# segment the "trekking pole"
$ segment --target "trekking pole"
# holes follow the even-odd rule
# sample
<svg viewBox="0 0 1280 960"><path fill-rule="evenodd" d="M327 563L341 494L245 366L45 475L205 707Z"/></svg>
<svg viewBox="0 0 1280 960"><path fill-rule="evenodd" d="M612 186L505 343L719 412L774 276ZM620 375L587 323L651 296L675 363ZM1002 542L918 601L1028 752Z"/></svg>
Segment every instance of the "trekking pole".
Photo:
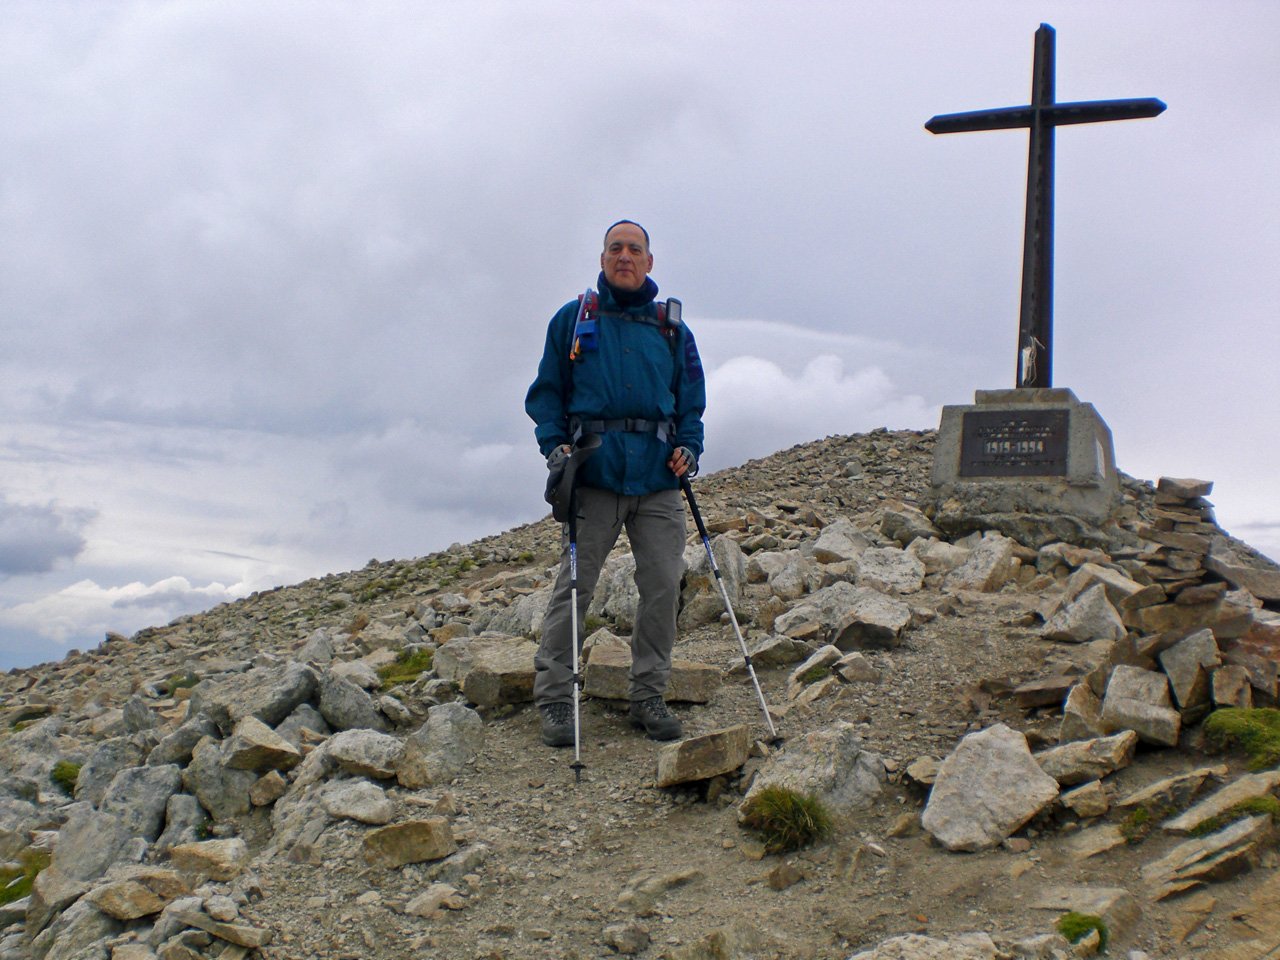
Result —
<svg viewBox="0 0 1280 960"><path fill-rule="evenodd" d="M743 655L747 671L753 685L770 734L770 744L777 744L781 739L777 733L767 704L757 677L747 646L740 629L720 570L714 556L706 527L697 505L690 480L686 476L681 478L681 486L688 502L728 614Z"/></svg>
<svg viewBox="0 0 1280 960"><path fill-rule="evenodd" d="M582 683L579 660L577 561L576 524L577 517L576 481L570 489L568 523L571 597L571 626L572 648L574 749L574 761L570 766L575 776L575 783L580 783L584 765L581 761L580 742L580 694Z"/></svg>

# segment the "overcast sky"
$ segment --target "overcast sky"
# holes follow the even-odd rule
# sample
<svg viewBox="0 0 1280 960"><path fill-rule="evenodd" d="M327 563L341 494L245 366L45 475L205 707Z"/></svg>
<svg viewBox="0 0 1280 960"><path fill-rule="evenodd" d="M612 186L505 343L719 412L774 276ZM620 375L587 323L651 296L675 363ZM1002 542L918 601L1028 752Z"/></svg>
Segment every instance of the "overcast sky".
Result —
<svg viewBox="0 0 1280 960"><path fill-rule="evenodd" d="M1058 100L1161 97L1170 107L1158 118L1058 130L1054 383L1093 403L1114 430L1119 468L1142 479L1168 475L1214 479L1219 521L1233 533L1280 557L1280 455L1276 437L1280 156L1280 5L1273 0L1084 2L532 2L75 2L6 0L0 33L0 667L31 664L260 589L383 560L418 556L542 517L543 470L522 405L552 312L595 280L602 228L624 216L648 226L662 295L681 296L708 373L706 472L832 433L936 426L942 404L970 402L974 389L1013 386L1027 145L1023 130L932 137L922 127L930 115L1027 103L1034 29L1044 20L1056 26Z"/></svg>

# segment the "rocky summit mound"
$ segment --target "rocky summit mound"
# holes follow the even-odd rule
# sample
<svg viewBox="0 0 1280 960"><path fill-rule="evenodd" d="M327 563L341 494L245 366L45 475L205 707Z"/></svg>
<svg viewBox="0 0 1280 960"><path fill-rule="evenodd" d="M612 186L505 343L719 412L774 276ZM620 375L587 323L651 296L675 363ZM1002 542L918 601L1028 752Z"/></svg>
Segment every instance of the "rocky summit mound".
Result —
<svg viewBox="0 0 1280 960"><path fill-rule="evenodd" d="M1123 482L1125 501L1105 549L1054 542L1035 548L987 531L950 543L918 509L928 484L934 433L880 431L810 443L696 481L700 505L781 742L772 740L699 540L691 535L670 697L686 739L658 745L628 726L624 696L635 597L626 542L610 558L589 616L580 783L570 766L574 751L544 748L530 701L533 654L561 532L549 519L418 560L381 563L257 595L0 679L0 960L195 960L199 958L850 958L1057 958L1088 956L1243 958L1280 955L1280 883L1275 842L1280 735L1273 723L1280 652L1280 570L1216 527L1203 481ZM762 832L800 808L815 829Z"/></svg>

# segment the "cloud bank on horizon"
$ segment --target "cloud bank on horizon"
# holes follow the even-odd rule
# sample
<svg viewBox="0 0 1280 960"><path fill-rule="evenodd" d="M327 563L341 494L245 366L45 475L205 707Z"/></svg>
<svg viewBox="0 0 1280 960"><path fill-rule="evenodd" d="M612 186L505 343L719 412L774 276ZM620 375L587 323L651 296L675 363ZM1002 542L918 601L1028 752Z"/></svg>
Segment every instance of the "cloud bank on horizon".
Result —
<svg viewBox="0 0 1280 960"><path fill-rule="evenodd" d="M1066 128L1058 134L1055 381L1095 404L1114 430L1120 467L1134 476L1191 475L1215 480L1220 522L1238 536L1280 556L1274 365L1280 342L1270 281L1280 247L1273 159L1280 150L1279 64L1270 48L1280 10L1264 0L1212 10L1193 4L1070 2L889 5L659 2L584 16L581 4L342 2L30 2L10 3L0 27L3 178L0 182L0 318L0 667L30 664L261 589L385 559L420 555L542 517L542 469L521 404L552 312L594 280L602 228L622 215L649 227L662 292L682 297L708 372L708 471L832 433L936 426L940 406L1013 381L1026 138L1022 131L932 138L921 126L933 114L1027 102L1032 34L1041 19L1057 27L1059 100L1160 96L1170 107L1159 119Z"/></svg>

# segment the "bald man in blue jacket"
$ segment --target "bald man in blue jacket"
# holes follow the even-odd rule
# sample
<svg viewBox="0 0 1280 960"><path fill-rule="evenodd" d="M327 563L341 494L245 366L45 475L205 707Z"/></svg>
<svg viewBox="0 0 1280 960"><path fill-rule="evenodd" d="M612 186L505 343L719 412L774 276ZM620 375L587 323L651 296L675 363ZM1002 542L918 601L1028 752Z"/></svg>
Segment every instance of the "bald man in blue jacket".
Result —
<svg viewBox="0 0 1280 960"><path fill-rule="evenodd" d="M605 559L625 526L635 560L639 604L631 641L630 720L655 740L673 740L683 735L681 724L664 701L675 637L686 530L679 478L695 474L703 448L704 377L694 337L681 320L666 318L657 301L658 286L649 276L653 266L648 233L637 223L622 219L607 230L601 255L596 323L593 336L575 336L580 307L578 299L565 304L551 320L538 373L526 396L525 410L536 425L535 436L550 469L562 464L579 436L598 433L601 447L577 471L578 622L580 631ZM566 529L559 573L543 625L542 641L535 662L534 697L540 711L542 740L551 747L571 746L574 742L570 572Z"/></svg>

